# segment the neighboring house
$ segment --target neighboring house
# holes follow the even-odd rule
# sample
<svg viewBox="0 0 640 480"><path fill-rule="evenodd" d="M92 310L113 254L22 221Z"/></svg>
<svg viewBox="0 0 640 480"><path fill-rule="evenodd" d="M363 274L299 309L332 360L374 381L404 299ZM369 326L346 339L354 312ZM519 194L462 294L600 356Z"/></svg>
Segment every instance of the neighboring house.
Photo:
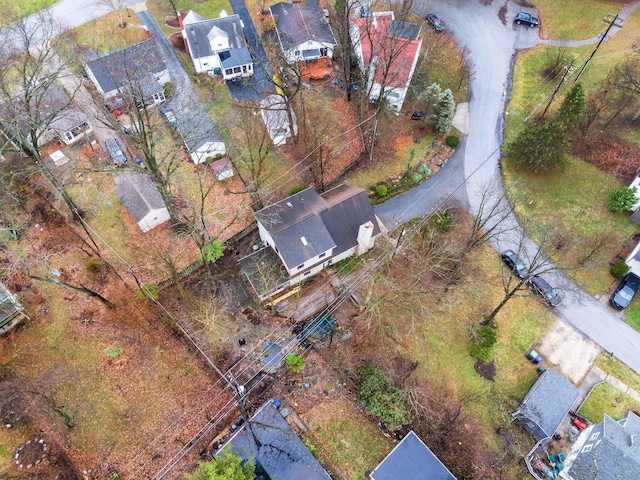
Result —
<svg viewBox="0 0 640 480"><path fill-rule="evenodd" d="M183 28L182 33L187 51L191 57L196 73L221 74L225 80L234 80L239 77L249 77L253 75L253 61L246 44L243 28L244 26L238 15L229 15L223 11L220 17L215 19L206 19L191 11L182 20Z"/></svg>
<svg viewBox="0 0 640 480"><path fill-rule="evenodd" d="M550 369L541 374L513 415L523 426L527 430L538 440L552 437L569 411L579 394L578 390L571 381L553 370Z"/></svg>
<svg viewBox="0 0 640 480"><path fill-rule="evenodd" d="M337 43L329 24L328 11L292 3L280 2L270 7L271 14L275 22L278 39L286 61L292 64L299 61L312 61L324 57L333 58L333 50Z"/></svg>
<svg viewBox="0 0 640 480"><path fill-rule="evenodd" d="M122 204L127 210L143 232L146 232L162 224L170 219L169 213L162 197L156 186L149 175L135 172L123 172L114 176L116 184L115 192Z"/></svg>
<svg viewBox="0 0 640 480"><path fill-rule="evenodd" d="M253 457L256 467L265 471L269 479L278 480L331 480L331 478L289 425L271 400L261 406L252 417L237 430L225 445L230 444L233 452L245 461Z"/></svg>
<svg viewBox="0 0 640 480"><path fill-rule="evenodd" d="M438 458L414 432L410 431L375 469L368 475L373 480L456 480L456 478Z"/></svg>
<svg viewBox="0 0 640 480"><path fill-rule="evenodd" d="M360 255L372 248L380 230L377 220L364 189L345 185L341 185L319 195L315 190L308 188L255 213L260 237L264 245L271 248L261 250L241 260L243 271L262 300L309 278L333 264L353 255ZM277 266L282 272L275 272L273 280L266 281L265 277L272 275L266 270L270 251L277 255Z"/></svg>
<svg viewBox="0 0 640 480"><path fill-rule="evenodd" d="M77 108L63 88L55 82L51 82L40 99L33 99L33 103L29 106L24 105L24 99L19 97L12 99L11 104L6 104L0 108L0 115L6 116L7 120L1 123L9 125L9 131L19 127L22 132L10 131L4 132L7 138L14 141L21 137L30 142L30 128L36 126L45 128L37 132L40 147L57 139L68 145L72 145L83 139L87 140L93 129L88 123L89 117Z"/></svg>
<svg viewBox="0 0 640 480"><path fill-rule="evenodd" d="M260 103L260 112L266 128L274 145L278 146L286 143L286 139L292 136L292 132L286 107L286 103L281 95L273 94L263 99ZM297 123L295 113L292 109L290 113L294 124L293 127L295 134L297 134Z"/></svg>
<svg viewBox="0 0 640 480"><path fill-rule="evenodd" d="M421 27L411 23L395 20L393 12L388 12L375 12L371 15L353 19L350 26L350 35L353 46L360 68L367 80L367 90L370 101L374 102L379 100L381 96L391 109L400 112L417 64L422 43Z"/></svg>
<svg viewBox="0 0 640 480"><path fill-rule="evenodd" d="M0 335L4 334L17 326L25 320L26 316L23 308L18 301L16 296L11 293L4 284L0 283Z"/></svg>
<svg viewBox="0 0 640 480"><path fill-rule="evenodd" d="M640 276L640 241L626 259L625 262L629 268L629 271L639 276Z"/></svg>
<svg viewBox="0 0 640 480"><path fill-rule="evenodd" d="M85 63L85 71L103 98L108 108L113 109L135 104L139 107L143 104L149 106L163 103L166 99L164 93L164 85L171 81L168 68L154 40L149 39L137 44L121 49L113 51Z"/></svg>
<svg viewBox="0 0 640 480"><path fill-rule="evenodd" d="M582 432L573 445L564 462L564 469L560 472L559 477L566 480L636 480L640 478L640 417L630 411L625 419L617 421L605 414L603 422L590 426Z"/></svg>
<svg viewBox="0 0 640 480"><path fill-rule="evenodd" d="M177 120L177 129L193 162L196 164L222 157L226 154L226 147L222 137L207 111L199 100L195 97L185 96L181 109L175 112Z"/></svg>

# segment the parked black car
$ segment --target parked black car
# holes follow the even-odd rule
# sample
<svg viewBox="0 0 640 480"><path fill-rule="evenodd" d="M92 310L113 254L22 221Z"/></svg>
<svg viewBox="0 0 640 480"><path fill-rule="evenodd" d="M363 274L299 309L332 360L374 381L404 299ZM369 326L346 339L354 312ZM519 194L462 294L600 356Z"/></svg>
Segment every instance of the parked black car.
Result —
<svg viewBox="0 0 640 480"><path fill-rule="evenodd" d="M526 282L528 287L537 295L541 297L547 304L553 307L558 306L561 302L561 298L558 292L547 282L543 278L539 276L533 276Z"/></svg>
<svg viewBox="0 0 640 480"><path fill-rule="evenodd" d="M436 32L441 33L445 30L445 26L443 22L434 14L428 14L425 18L426 21L433 27Z"/></svg>
<svg viewBox="0 0 640 480"><path fill-rule="evenodd" d="M628 273L622 280L610 298L610 303L612 307L618 310L622 310L629 306L640 287L640 277L632 273Z"/></svg>
<svg viewBox="0 0 640 480"><path fill-rule="evenodd" d="M515 276L521 279L526 278L528 274L528 270L525 264L513 250L509 249L503 251L501 255L502 260L512 272Z"/></svg>
<svg viewBox="0 0 640 480"><path fill-rule="evenodd" d="M519 25L525 25L531 27L537 27L539 24L539 19L526 12L520 12L515 16L514 22Z"/></svg>
<svg viewBox="0 0 640 480"><path fill-rule="evenodd" d="M411 115L411 120L420 120L424 119L425 115L425 112L423 111L414 111Z"/></svg>

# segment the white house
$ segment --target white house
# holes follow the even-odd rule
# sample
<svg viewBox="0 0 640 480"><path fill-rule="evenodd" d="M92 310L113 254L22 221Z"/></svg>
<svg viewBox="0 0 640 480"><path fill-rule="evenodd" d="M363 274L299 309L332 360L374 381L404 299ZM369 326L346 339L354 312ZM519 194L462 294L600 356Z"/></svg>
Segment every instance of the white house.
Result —
<svg viewBox="0 0 640 480"><path fill-rule="evenodd" d="M137 44L121 49L113 51L85 63L85 71L104 99L107 106L112 109L122 107L133 103L137 104L154 105L162 103L166 100L164 93L164 85L171 81L170 75L166 64L158 49L157 45L153 39L149 39Z"/></svg>
<svg viewBox="0 0 640 480"><path fill-rule="evenodd" d="M269 273L254 264L264 261L264 249L240 261L243 269L261 299L266 299L276 293L305 280L337 262L353 255L362 255L374 246L375 239L380 233L379 224L364 189L345 185L341 185L319 195L314 189L308 188L267 207L255 213L260 237L265 246L270 247L277 257L285 275L270 283L263 279ZM252 266L252 256L256 259Z"/></svg>
<svg viewBox="0 0 640 480"><path fill-rule="evenodd" d="M115 175L115 181L116 183L115 192L122 204L127 210L143 232L146 232L162 224L170 219L170 215L162 197L156 186L149 175L135 172L123 172Z"/></svg>
<svg viewBox="0 0 640 480"><path fill-rule="evenodd" d="M395 20L393 12L388 12L374 12L352 20L350 27L350 36L360 68L367 79L367 91L370 101L375 102L382 96L390 108L399 113L401 109L417 64L422 43L421 26L406 22Z"/></svg>
<svg viewBox="0 0 640 480"><path fill-rule="evenodd" d="M292 136L292 131L289 120L289 116L286 109L286 104L281 96L277 94L272 94L263 99L260 103L260 109L261 115L271 139L276 146L282 145L286 143L286 139ZM293 130L297 135L297 122L295 113L292 109L290 112L293 123Z"/></svg>
<svg viewBox="0 0 640 480"><path fill-rule="evenodd" d="M313 61L324 57L333 58L333 52L336 42L329 23L328 11L316 8L303 6L291 3L281 2L270 7L270 11L276 25L276 31L283 54L288 63L294 63L300 61Z"/></svg>
<svg viewBox="0 0 640 480"><path fill-rule="evenodd" d="M205 19L191 10L182 21L183 26L182 35L184 39L186 48L191 57L196 73L220 74L226 80L234 80L239 77L245 78L253 75L253 61L247 46L244 34L243 24L238 15L228 15L223 11L218 19Z"/></svg>

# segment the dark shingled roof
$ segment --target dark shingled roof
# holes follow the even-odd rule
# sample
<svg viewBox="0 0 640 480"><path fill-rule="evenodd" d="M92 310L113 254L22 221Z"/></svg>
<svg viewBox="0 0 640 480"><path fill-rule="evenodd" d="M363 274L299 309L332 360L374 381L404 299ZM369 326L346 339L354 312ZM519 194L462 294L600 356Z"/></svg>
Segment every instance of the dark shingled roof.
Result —
<svg viewBox="0 0 640 480"><path fill-rule="evenodd" d="M119 88L127 88L132 81L139 82L144 89L143 95L147 96L162 90L162 86L155 80L154 75L163 72L167 67L153 39L149 39L137 44L121 49L112 51L86 64L104 92L110 92Z"/></svg>
<svg viewBox="0 0 640 480"><path fill-rule="evenodd" d="M115 193L137 223L141 221L147 214L154 210L166 208L164 201L161 195L153 181L149 175L135 172L125 172L114 175L116 184Z"/></svg>
<svg viewBox="0 0 640 480"><path fill-rule="evenodd" d="M568 468L569 473L576 479L585 480L635 480L640 478L640 417L629 411L627 418L617 422L605 414L604 421L596 425L590 430L583 433L586 437L580 448L580 452L577 457Z"/></svg>
<svg viewBox="0 0 640 480"><path fill-rule="evenodd" d="M397 20L393 20L389 28L388 32L390 36L397 37L409 40L418 40L421 29L419 25Z"/></svg>
<svg viewBox="0 0 640 480"><path fill-rule="evenodd" d="M552 436L566 415L579 394L577 389L569 379L550 369L540 375L540 376L528 393L514 415L530 433L534 435L538 440Z"/></svg>
<svg viewBox="0 0 640 480"><path fill-rule="evenodd" d="M320 195L314 190L309 188L262 209L254 214L256 218L271 235L287 268L291 269L327 250L334 248L333 257L357 245L357 238L359 227L370 220L374 226L373 237L378 236L380 230L365 190L360 188L345 185L341 185Z"/></svg>
<svg viewBox="0 0 640 480"><path fill-rule="evenodd" d="M412 430L402 440L370 474L371 480L456 480L454 476L438 458Z"/></svg>
<svg viewBox="0 0 640 480"><path fill-rule="evenodd" d="M230 50L219 55L224 68L245 65L253 62L246 44L242 23L238 15L233 15L212 19L205 19L189 12L184 22L184 29L188 42L190 54L195 58L208 57L214 55L210 42L209 35L224 35L228 38Z"/></svg>
<svg viewBox="0 0 640 480"><path fill-rule="evenodd" d="M271 479L280 480L331 480L331 478L269 400L254 415L250 420L239 429L229 441L235 454L246 460L251 457L264 469Z"/></svg>
<svg viewBox="0 0 640 480"><path fill-rule="evenodd" d="M297 46L310 40L335 45L336 41L329 24L324 21L324 11L321 9L283 2L280 2L270 7L271 14L275 17L277 32L283 49L288 50Z"/></svg>

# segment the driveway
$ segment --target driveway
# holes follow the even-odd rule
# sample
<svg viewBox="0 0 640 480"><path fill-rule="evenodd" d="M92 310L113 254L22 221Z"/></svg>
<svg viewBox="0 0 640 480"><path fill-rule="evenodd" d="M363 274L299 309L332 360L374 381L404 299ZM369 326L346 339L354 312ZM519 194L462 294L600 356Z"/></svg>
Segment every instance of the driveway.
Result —
<svg viewBox="0 0 640 480"><path fill-rule="evenodd" d="M435 13L447 23L447 33L454 38L461 49L467 48L468 61L476 68L470 83L469 114L469 133L446 168L436 177L404 195L395 198L377 208L376 212L389 228L435 209L443 204L443 198L453 195L467 204L471 213L477 213L480 199L478 194L489 181L501 182L499 163L503 132L504 112L511 86L511 71L516 50L531 47L541 42L537 36L538 30L512 24L519 7L507 2L506 23L499 19L500 1L487 4L462 0L433 0L428 7L420 3L413 8L416 13L423 16L429 11ZM621 320L605 306L581 290L566 277L559 274L546 275L552 284L572 294L565 295L564 303L556 310L568 323L637 372L640 372L640 333ZM494 244L495 249L518 248L517 233L497 239ZM525 237L523 257L533 257L538 247L529 239ZM640 5L640 1L636 1L621 12L625 16ZM517 219L513 217L507 220L517 226ZM589 39L581 43L594 43L598 39Z"/></svg>

